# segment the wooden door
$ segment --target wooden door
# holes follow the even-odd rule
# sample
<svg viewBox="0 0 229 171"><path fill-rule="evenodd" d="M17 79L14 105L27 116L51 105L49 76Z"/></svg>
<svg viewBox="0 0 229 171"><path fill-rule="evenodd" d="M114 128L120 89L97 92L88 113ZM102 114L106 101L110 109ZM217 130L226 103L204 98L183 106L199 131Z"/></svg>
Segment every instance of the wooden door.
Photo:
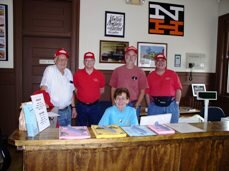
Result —
<svg viewBox="0 0 229 171"><path fill-rule="evenodd" d="M229 113L229 13L219 17L218 24L218 36L217 47L216 74L216 86L218 94L218 100L214 103L218 106L219 106L224 109L224 111L226 114L227 116Z"/></svg>
<svg viewBox="0 0 229 171"><path fill-rule="evenodd" d="M66 38L62 39L56 38L45 38L29 37L24 39L24 47L23 52L24 50L23 61L24 66L23 71L23 98L25 101L29 100L31 93L38 89L40 84L43 73L48 64L41 64L45 61L47 62L53 60L53 56L57 48L63 47L67 49L68 51L70 48L70 39Z"/></svg>
<svg viewBox="0 0 229 171"><path fill-rule="evenodd" d="M24 0L23 11L23 58L22 79L23 101L28 101L32 93L39 88L39 85L45 68L48 64L43 63L52 61L56 49L61 48L65 48L69 51L71 56L72 44L71 45L72 40L73 29L72 24L72 1L66 0L58 1L60 0L35 0L37 1L29 0ZM74 60L70 60L69 62L76 61Z"/></svg>

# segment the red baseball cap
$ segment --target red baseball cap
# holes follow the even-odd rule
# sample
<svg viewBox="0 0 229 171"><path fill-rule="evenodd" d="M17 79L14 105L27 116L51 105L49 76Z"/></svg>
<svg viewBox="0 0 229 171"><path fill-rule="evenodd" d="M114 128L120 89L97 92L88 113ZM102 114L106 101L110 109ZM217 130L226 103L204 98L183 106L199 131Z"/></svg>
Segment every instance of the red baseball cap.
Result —
<svg viewBox="0 0 229 171"><path fill-rule="evenodd" d="M69 55L67 51L63 48L60 48L55 52L54 57L55 58L60 55L62 54L66 56L68 59L69 57Z"/></svg>
<svg viewBox="0 0 229 171"><path fill-rule="evenodd" d="M163 55L165 54L157 54L155 58L155 60L164 59L162 60L167 60L165 56Z"/></svg>
<svg viewBox="0 0 229 171"><path fill-rule="evenodd" d="M137 48L134 47L134 46L130 46L126 49L125 53L126 53L132 50L133 51L137 54L138 52Z"/></svg>
<svg viewBox="0 0 229 171"><path fill-rule="evenodd" d="M84 59L91 58L91 59L95 59L94 53L90 52L86 52L84 55Z"/></svg>

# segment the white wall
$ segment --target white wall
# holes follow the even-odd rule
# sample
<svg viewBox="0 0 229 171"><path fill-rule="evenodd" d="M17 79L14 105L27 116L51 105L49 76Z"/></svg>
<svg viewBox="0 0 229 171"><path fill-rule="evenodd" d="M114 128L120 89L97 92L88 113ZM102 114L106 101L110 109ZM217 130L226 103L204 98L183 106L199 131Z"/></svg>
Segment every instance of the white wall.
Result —
<svg viewBox="0 0 229 171"><path fill-rule="evenodd" d="M228 14L229 12L229 0L218 0L219 4L219 16L226 14Z"/></svg>
<svg viewBox="0 0 229 171"><path fill-rule="evenodd" d="M146 3L140 6L136 5L129 5L125 3L125 0L81 0L80 13L80 22L79 63L79 67L83 69L82 59L83 61L83 55L86 51L90 51L94 52L97 58L95 68L103 70L111 70L119 66L119 64L109 64L99 63L99 44L100 40L129 41L130 46L131 45L137 46L137 42L150 42L167 43L168 45L167 53L168 59L168 68L183 72L189 71L186 67L186 59L185 54L190 52L197 53L202 53L206 55L207 65L204 70L194 70L194 72L215 72L216 51L217 43L217 30L219 7L217 0L157 0L157 2L163 2L167 3L180 4L185 6L185 22L184 37L176 36L156 35L148 34L148 0L146 0ZM125 12L125 38L104 37L104 33L105 11ZM181 67L174 67L174 54L181 54L181 60L182 64Z"/></svg>

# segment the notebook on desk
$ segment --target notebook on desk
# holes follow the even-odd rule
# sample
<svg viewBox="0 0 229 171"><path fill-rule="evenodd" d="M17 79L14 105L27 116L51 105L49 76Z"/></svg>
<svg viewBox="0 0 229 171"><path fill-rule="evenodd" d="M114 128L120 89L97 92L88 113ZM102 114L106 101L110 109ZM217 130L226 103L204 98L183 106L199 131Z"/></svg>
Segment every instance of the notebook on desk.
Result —
<svg viewBox="0 0 229 171"><path fill-rule="evenodd" d="M142 116L140 120L140 125L152 125L156 123L156 122L160 124L163 124L170 123L172 115L171 113L169 113L165 114L152 115L146 116Z"/></svg>

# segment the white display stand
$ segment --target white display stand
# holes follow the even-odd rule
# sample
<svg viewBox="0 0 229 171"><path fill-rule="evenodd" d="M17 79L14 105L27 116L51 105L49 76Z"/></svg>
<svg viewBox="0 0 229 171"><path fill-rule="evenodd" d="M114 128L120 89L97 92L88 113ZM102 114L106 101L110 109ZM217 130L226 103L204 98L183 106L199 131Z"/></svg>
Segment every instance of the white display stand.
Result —
<svg viewBox="0 0 229 171"><path fill-rule="evenodd" d="M204 113L204 122L208 122L208 112L209 100L217 100L217 92L215 91L201 91L197 92L197 100L204 100L204 106L205 104Z"/></svg>

